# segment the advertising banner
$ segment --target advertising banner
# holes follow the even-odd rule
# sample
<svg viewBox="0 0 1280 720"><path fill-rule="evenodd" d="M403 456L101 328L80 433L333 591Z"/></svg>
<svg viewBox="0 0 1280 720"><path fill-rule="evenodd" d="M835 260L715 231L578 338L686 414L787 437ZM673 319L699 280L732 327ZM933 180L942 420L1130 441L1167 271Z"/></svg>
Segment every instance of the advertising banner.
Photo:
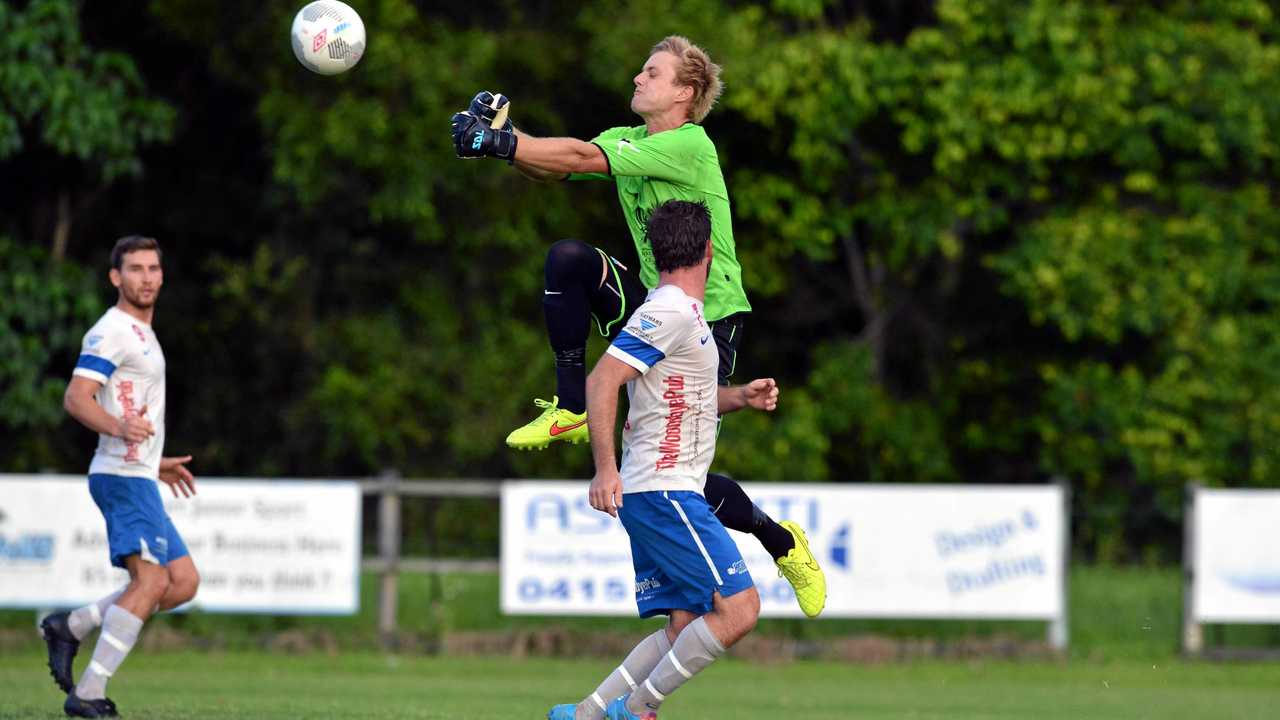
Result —
<svg viewBox="0 0 1280 720"><path fill-rule="evenodd" d="M807 532L811 549L826 573L829 596L823 617L854 617L1055 619L1063 614L1064 502L1062 489L1054 486L746 484L751 498L776 520L796 520ZM632 570L629 540L620 522L591 508L587 501L588 482L510 482L502 491L501 608L511 614L634 615L635 577ZM732 532L761 595L763 616L801 617L791 588L754 536Z"/></svg>
<svg viewBox="0 0 1280 720"><path fill-rule="evenodd" d="M1193 606L1195 619L1202 622L1227 623L1264 623L1280 621L1280 490L1250 490L1198 489L1195 495L1194 518L1194 577Z"/></svg>
<svg viewBox="0 0 1280 720"><path fill-rule="evenodd" d="M351 614L358 610L361 493L357 484L349 481L274 481L198 478L196 497L175 499L166 485L159 488L167 511L188 548L202 579L191 608L217 612L259 612L277 614ZM91 496L84 476L0 475L0 608L55 608L79 605L102 596L128 582L126 572L110 566L105 523Z"/></svg>

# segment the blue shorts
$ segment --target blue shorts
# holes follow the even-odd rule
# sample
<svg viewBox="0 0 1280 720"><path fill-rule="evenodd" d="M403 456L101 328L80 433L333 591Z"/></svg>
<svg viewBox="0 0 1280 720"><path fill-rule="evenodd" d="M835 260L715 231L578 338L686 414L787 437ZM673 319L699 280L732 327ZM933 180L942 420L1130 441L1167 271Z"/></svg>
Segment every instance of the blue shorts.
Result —
<svg viewBox="0 0 1280 720"><path fill-rule="evenodd" d="M656 491L625 494L619 516L629 536L636 579L636 601L640 616L645 618L679 609L702 615L712 611L714 592L727 598L754 585L740 551L701 494L688 491Z"/></svg>
<svg viewBox="0 0 1280 720"><path fill-rule="evenodd" d="M89 479L90 492L106 521L111 565L124 568L126 556L137 554L144 560L163 566L173 561L189 555L188 549L164 509L157 481L152 479L99 474L90 474Z"/></svg>

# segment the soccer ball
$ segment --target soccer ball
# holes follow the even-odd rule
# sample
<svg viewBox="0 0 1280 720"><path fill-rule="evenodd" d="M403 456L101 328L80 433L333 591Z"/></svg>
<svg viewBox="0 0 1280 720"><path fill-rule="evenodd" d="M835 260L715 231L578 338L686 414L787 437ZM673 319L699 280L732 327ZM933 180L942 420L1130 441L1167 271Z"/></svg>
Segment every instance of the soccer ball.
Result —
<svg viewBox="0 0 1280 720"><path fill-rule="evenodd" d="M357 64L364 53L366 44L365 26L356 11L346 4L336 0L319 0L308 4L297 13L292 24L291 38L294 54L302 65L313 72L324 75L333 75L344 72Z"/></svg>

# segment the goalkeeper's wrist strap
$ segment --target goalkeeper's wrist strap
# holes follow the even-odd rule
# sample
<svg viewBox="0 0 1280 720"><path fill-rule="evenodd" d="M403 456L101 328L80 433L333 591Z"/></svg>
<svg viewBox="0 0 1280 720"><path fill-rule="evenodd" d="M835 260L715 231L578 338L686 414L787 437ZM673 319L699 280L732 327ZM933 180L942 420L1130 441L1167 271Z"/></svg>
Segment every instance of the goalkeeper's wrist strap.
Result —
<svg viewBox="0 0 1280 720"><path fill-rule="evenodd" d="M498 131L499 146L506 146L506 150L502 151L495 147L502 154L495 154L496 157L507 160L508 164L514 164L517 145L518 143L518 137L513 131Z"/></svg>

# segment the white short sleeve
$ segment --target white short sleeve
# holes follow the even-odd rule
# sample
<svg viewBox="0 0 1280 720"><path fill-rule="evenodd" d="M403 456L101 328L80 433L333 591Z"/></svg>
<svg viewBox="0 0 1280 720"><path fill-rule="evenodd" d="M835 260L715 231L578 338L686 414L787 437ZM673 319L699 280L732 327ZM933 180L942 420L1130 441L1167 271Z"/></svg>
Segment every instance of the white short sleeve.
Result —
<svg viewBox="0 0 1280 720"><path fill-rule="evenodd" d="M118 366L124 361L127 346L118 332L113 332L113 328L103 326L107 323L100 323L89 330L83 338L81 352L72 375L84 377L105 385Z"/></svg>
<svg viewBox="0 0 1280 720"><path fill-rule="evenodd" d="M607 350L609 354L633 367L642 374L664 359L673 347L687 336L692 317L678 309L650 302L646 302L635 311L627 324Z"/></svg>

